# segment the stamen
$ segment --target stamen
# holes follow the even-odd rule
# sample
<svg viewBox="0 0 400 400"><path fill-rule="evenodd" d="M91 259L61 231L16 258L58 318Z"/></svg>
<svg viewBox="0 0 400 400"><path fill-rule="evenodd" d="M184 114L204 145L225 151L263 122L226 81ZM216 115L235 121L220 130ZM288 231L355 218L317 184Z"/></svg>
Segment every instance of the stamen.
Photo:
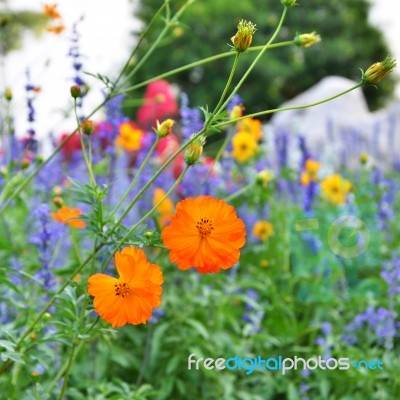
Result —
<svg viewBox="0 0 400 400"><path fill-rule="evenodd" d="M123 298L129 295L131 290L127 283L118 283L114 285L115 289L115 295L118 296L122 296L122 298Z"/></svg>
<svg viewBox="0 0 400 400"><path fill-rule="evenodd" d="M196 227L198 231L204 238L210 235L212 231L213 230L214 230L213 222L207 218L202 218L196 223Z"/></svg>

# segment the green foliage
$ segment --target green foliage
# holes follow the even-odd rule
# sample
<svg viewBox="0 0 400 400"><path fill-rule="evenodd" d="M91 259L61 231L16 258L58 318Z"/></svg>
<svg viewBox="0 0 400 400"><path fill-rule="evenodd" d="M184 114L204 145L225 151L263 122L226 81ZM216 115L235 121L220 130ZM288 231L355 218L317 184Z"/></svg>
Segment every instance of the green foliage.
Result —
<svg viewBox="0 0 400 400"><path fill-rule="evenodd" d="M340 75L357 81L361 78L359 68L366 69L373 63L382 59L388 54L389 50L380 31L368 23L368 0L345 0L339 1L310 0L289 10L286 21L276 42L292 40L297 33L307 33L315 31L322 36L322 42L311 48L303 49L292 46L268 51L250 75L241 93L249 113L275 107L303 91L328 75ZM236 32L236 27L240 19L247 19L257 24L257 30L253 39L253 45L264 45L275 29L282 10L281 2L277 0L244 0L233 4L227 0L201 0L191 5L180 18L180 25L173 28L168 36L152 56L145 69L140 69L130 82L134 84L164 72L218 53L229 51L230 39ZM191 103L197 106L207 104L211 107L215 106L225 84L223 76L228 76L234 57L219 60L181 73L168 79L179 85L180 89L190 94ZM371 109L377 109L393 91L393 78L383 81L379 92L371 88L364 88ZM139 17L146 25L162 4L163 0L140 0ZM236 80L244 73L254 58L256 53L244 53L241 57L236 75ZM147 40L147 46L137 53L138 61L157 36L160 29L153 29ZM177 10L185 2L182 0L171 0L172 10Z"/></svg>
<svg viewBox="0 0 400 400"><path fill-rule="evenodd" d="M16 12L12 11L2 11L0 14L0 54L5 55L11 51L21 48L23 36L24 32L28 30L33 32L36 35L40 35L43 31L48 20L42 13L23 11Z"/></svg>

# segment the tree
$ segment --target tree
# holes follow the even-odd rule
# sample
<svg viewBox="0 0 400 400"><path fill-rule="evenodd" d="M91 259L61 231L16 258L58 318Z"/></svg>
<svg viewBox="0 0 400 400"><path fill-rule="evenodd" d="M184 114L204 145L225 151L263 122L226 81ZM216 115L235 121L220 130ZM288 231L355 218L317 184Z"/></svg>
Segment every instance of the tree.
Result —
<svg viewBox="0 0 400 400"><path fill-rule="evenodd" d="M359 81L360 75L359 68L366 68L374 62L382 60L389 52L382 33L368 23L369 0L344 0L338 1L308 0L290 9L277 41L292 40L297 33L307 33L315 31L322 36L322 42L316 46L306 49L293 46L267 51L240 91L248 112L253 112L269 108L274 108L286 100L298 94L328 75L341 75ZM172 29L169 36L163 41L161 47L156 50L143 68L132 79L133 84L161 73L221 52L229 51L230 38L236 33L236 27L240 19L250 20L257 24L257 31L254 36L253 45L263 45L276 28L282 9L280 0L243 0L234 2L227 0L202 0L196 2L188 8L180 19L180 25ZM209 64L186 71L169 78L170 82L176 83L180 89L188 93L192 105L215 105L228 77L233 58L225 58ZM387 79L380 85L379 92L373 88L366 88L365 92L371 109L377 109L393 92L393 79ZM164 0L139 0L139 17L146 25L162 4ZM239 78L254 59L256 53L243 53L235 78ZM152 30L136 59L141 57L158 35L160 26ZM170 0L171 8L175 11L184 4L185 0Z"/></svg>

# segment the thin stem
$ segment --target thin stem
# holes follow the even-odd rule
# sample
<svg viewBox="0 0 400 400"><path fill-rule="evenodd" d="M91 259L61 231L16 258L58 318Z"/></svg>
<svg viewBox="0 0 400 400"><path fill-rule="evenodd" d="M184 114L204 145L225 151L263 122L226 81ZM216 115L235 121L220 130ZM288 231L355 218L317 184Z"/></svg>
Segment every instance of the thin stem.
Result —
<svg viewBox="0 0 400 400"><path fill-rule="evenodd" d="M213 112L213 114L218 114L226 94L231 84L234 74L236 70L240 54L242 54L238 52L236 52L236 53L232 68L228 79L222 94L217 105L216 106Z"/></svg>
<svg viewBox="0 0 400 400"><path fill-rule="evenodd" d="M138 378L135 385L139 387L141 383L144 376L144 373L147 367L148 360L151 347L151 340L152 336L153 326L151 323L150 325L146 335L146 340L144 354L142 363L140 371Z"/></svg>
<svg viewBox="0 0 400 400"><path fill-rule="evenodd" d="M150 149L146 156L135 175L135 176L130 185L123 195L118 203L107 218L106 223L111 219L123 203L131 191L135 186L141 174L148 162L150 158L157 146L160 140L158 136L157 138Z"/></svg>
<svg viewBox="0 0 400 400"><path fill-rule="evenodd" d="M150 83L156 80L163 79L176 74L196 67L204 64L212 62L217 60L235 55L236 53L232 51L228 51L223 53L208 57L172 70L161 74L140 83L127 88L120 91L115 94L116 95L128 93L136 90L142 87L146 86ZM270 49L282 47L294 44L294 41L287 41L274 44L270 44L267 49ZM265 46L254 46L246 50L245 54L253 52L260 51Z"/></svg>
<svg viewBox="0 0 400 400"><path fill-rule="evenodd" d="M11 194L4 202L0 207L0 215L2 215L4 211L7 207L20 193L32 180L33 178L37 176L42 169L54 159L54 158L69 141L72 137L78 130L79 125L74 131L67 136L53 152L49 157L45 160L28 176L25 179L19 186L15 188ZM102 108L105 103L111 98L106 96L106 99L89 114L88 117L89 118L95 114L98 110Z"/></svg>
<svg viewBox="0 0 400 400"><path fill-rule="evenodd" d="M166 2L167 8L167 21L165 26L157 38L146 53L127 76L121 86L125 85L127 81L129 81L131 77L135 75L136 73L144 64L157 47L166 34L170 28L172 26L176 23L178 19L188 6L192 4L195 0L188 0L176 13L172 19L169 19L169 2Z"/></svg>
<svg viewBox="0 0 400 400"><path fill-rule="evenodd" d="M114 82L114 86L115 88L118 84L123 75L130 64L131 61L140 47L141 44L144 39L154 23L158 18L161 13L166 6L169 1L170 0L165 0L164 2L155 14L149 23L141 34L138 41L125 64L119 74L117 78Z"/></svg>
<svg viewBox="0 0 400 400"><path fill-rule="evenodd" d="M260 59L267 50L278 34L283 24L283 22L286 16L287 11L287 7L285 6L282 13L280 20L277 27L268 42L264 45L259 53L253 61L231 93L226 100L221 106L220 109L225 108L228 103L235 93L236 94L251 72Z"/></svg>
<svg viewBox="0 0 400 400"><path fill-rule="evenodd" d="M278 112L299 109L308 108L322 104L337 98L346 94L354 90L363 86L363 82L359 82L359 83L349 89L328 98L312 103L307 104L305 105L291 106L273 109L250 114L240 117L221 122L212 126L219 127L234 123L246 118L252 118L270 114Z"/></svg>
<svg viewBox="0 0 400 400"><path fill-rule="evenodd" d="M180 175L165 195L154 205L152 209L145 214L138 222L133 225L119 242L114 248L114 250L111 254L107 260L103 265L103 269L108 265L112 258L114 253L124 242L130 234L134 232L137 227L154 213L157 209L163 202L175 189L181 182L183 178L190 166L186 164L186 166Z"/></svg>
<svg viewBox="0 0 400 400"><path fill-rule="evenodd" d="M251 183L243 187L237 191L229 195L224 198L224 201L229 202L245 193L248 190L254 186L254 183Z"/></svg>
<svg viewBox="0 0 400 400"><path fill-rule="evenodd" d="M70 356L68 360L68 364L67 365L63 383L59 398L59 400L63 400L64 396L68 383L69 376L74 359L77 347L78 341L74 340L71 351Z"/></svg>
<svg viewBox="0 0 400 400"><path fill-rule="evenodd" d="M91 162L90 162L86 151L85 144L83 138L83 132L81 131L80 120L78 116L76 98L74 98L74 112L77 124L78 124L78 130L80 141L83 157L89 173L91 186L94 187L95 185L95 179L92 168Z"/></svg>
<svg viewBox="0 0 400 400"><path fill-rule="evenodd" d="M204 184L209 178L214 168L215 164L219 161L223 154L227 146L232 135L232 134L231 130L226 135L224 141L219 149L208 170L205 177L200 184L198 193L200 193Z"/></svg>

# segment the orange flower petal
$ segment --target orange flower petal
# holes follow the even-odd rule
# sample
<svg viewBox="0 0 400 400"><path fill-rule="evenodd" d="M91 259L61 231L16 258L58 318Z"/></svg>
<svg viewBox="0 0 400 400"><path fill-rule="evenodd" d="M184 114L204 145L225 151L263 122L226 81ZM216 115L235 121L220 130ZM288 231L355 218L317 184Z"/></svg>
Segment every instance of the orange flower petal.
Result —
<svg viewBox="0 0 400 400"><path fill-rule="evenodd" d="M100 316L114 327L120 327L126 324L138 324L145 323L151 317L153 308L157 307L161 304L162 284L164 280L162 274L160 267L158 265L149 263L143 250L132 247L128 247L115 254L115 263L120 276L119 279L102 274L96 274L90 277L88 281L88 291L94 298L94 308Z"/></svg>
<svg viewBox="0 0 400 400"><path fill-rule="evenodd" d="M198 268L200 273L219 272L220 268L225 269L232 267L238 260L240 256L239 249L244 246L246 233L244 224L237 216L234 208L223 201L209 196L200 196L195 198L188 198L178 203L176 209L176 213L173 217L169 226L165 227L162 232L162 237L164 244L170 251L170 261L177 263L179 269L187 269L192 266Z"/></svg>

